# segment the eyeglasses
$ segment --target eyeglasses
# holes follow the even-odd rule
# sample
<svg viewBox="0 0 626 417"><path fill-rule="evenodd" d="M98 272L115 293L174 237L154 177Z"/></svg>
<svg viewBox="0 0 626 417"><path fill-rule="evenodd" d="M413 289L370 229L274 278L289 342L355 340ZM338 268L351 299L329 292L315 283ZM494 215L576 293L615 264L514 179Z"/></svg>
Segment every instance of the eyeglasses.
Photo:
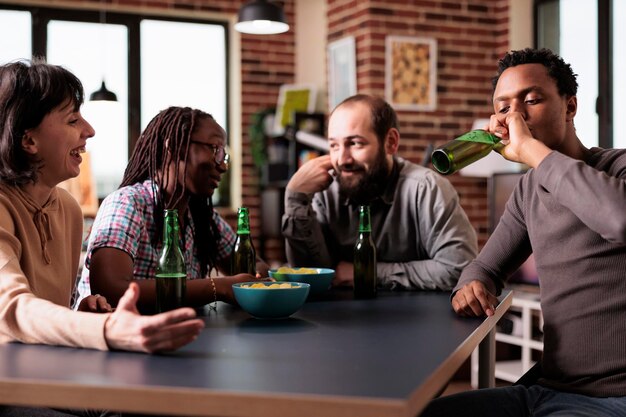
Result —
<svg viewBox="0 0 626 417"><path fill-rule="evenodd" d="M206 143L204 142L191 140L191 143L193 143L211 148L214 156L214 160L217 165L221 165L223 163L228 165L230 157L226 150L224 146Z"/></svg>

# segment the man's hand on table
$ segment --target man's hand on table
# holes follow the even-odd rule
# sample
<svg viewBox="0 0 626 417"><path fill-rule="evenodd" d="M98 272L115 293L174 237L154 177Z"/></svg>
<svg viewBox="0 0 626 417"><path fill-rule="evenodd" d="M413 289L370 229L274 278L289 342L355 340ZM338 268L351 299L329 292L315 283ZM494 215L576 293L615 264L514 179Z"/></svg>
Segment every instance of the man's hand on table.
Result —
<svg viewBox="0 0 626 417"><path fill-rule="evenodd" d="M105 323L104 336L110 349L147 352L149 353L175 350L195 340L204 326L203 320L197 318L194 310L190 308L182 308L151 316L141 316L137 309L136 304L139 297L139 286L135 283L131 283L126 291L119 301L116 309L109 317Z"/></svg>
<svg viewBox="0 0 626 417"><path fill-rule="evenodd" d="M352 263L342 261L335 267L335 276L332 283L333 287L354 287L354 268Z"/></svg>
<svg viewBox="0 0 626 417"><path fill-rule="evenodd" d="M492 316L495 311L495 307L499 302L496 296L489 292L485 285L478 280L474 280L464 286L456 292L452 300L452 306L455 312L460 315L469 317L476 316Z"/></svg>

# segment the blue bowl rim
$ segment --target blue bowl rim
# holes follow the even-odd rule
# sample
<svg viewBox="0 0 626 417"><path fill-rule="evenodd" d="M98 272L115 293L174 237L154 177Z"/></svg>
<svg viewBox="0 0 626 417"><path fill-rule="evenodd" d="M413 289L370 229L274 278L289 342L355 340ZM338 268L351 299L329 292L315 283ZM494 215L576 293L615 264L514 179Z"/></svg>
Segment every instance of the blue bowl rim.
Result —
<svg viewBox="0 0 626 417"><path fill-rule="evenodd" d="M274 268L269 270L268 272L281 274L284 275L301 275L303 276L308 275L312 276L331 273L333 274L336 272L335 269L330 268L314 267L297 267L300 268L305 268L318 270L318 274L303 274L296 272L278 272L278 268Z"/></svg>
<svg viewBox="0 0 626 417"><path fill-rule="evenodd" d="M266 286L279 283L274 281L255 281L257 282L251 281L253 282L249 282L235 283L231 285L235 288L241 288L245 290L265 290L261 288L242 287L242 285L249 285L256 284L260 283ZM306 283L296 282L289 282L290 284L295 285L295 288L310 288L310 284ZM285 290L294 289L294 287L290 288L281 288ZM280 287L275 289L281 289Z"/></svg>

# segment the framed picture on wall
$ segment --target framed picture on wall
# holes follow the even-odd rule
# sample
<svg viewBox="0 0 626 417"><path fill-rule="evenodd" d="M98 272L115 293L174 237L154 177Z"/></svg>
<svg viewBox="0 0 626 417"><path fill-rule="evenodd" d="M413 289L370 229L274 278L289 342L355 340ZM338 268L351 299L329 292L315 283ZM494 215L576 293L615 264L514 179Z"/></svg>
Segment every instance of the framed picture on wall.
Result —
<svg viewBox="0 0 626 417"><path fill-rule="evenodd" d="M356 63L355 40L354 36L350 36L333 42L328 45L328 76L329 82L328 101L329 111L332 111L336 105L346 98L357 93L356 74Z"/></svg>
<svg viewBox="0 0 626 417"><path fill-rule="evenodd" d="M314 85L299 85L285 84L280 87L275 119L274 122L274 133L280 135L284 133L287 126L294 124L294 116L295 112L313 112L315 109L317 89Z"/></svg>
<svg viewBox="0 0 626 417"><path fill-rule="evenodd" d="M436 110L437 100L436 94L437 90L437 44L435 39L431 38L399 36L387 36L385 52L385 98L395 108L401 110L415 110L432 111Z"/></svg>

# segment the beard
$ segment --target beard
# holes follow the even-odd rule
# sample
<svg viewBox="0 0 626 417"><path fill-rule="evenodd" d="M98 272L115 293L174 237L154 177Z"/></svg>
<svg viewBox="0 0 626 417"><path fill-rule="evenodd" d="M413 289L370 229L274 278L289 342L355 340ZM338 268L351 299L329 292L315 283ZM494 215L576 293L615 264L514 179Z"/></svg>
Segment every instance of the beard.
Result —
<svg viewBox="0 0 626 417"><path fill-rule="evenodd" d="M381 195L387 185L388 171L386 163L386 153L381 149L368 171L364 165L356 163L341 166L337 168L338 173L337 180L341 194L357 204L368 204ZM343 176L343 172L353 172L352 177L348 179Z"/></svg>

